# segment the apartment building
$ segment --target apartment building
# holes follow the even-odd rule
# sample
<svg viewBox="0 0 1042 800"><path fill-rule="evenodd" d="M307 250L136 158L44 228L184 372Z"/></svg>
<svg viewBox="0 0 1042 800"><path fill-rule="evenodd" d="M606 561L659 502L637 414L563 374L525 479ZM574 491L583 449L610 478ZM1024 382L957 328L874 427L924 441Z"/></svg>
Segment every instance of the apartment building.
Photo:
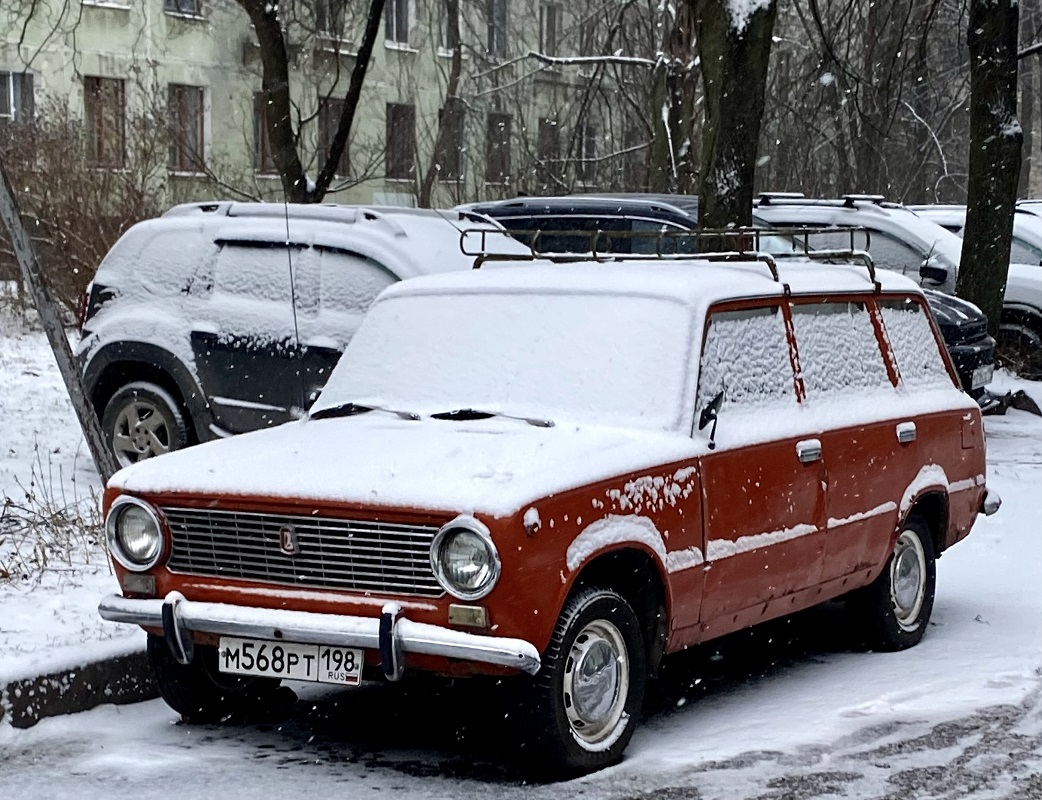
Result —
<svg viewBox="0 0 1042 800"><path fill-rule="evenodd" d="M340 162L329 199L354 203L415 205L431 162L440 122L453 144L439 161L432 204L585 188L637 188L651 134L642 107L651 77L648 69L609 67L594 60L571 62L573 56L594 57L604 49L624 4L530 0L460 0L460 103L445 102L453 61L446 0L386 0L379 38L371 60L348 152ZM82 126L78 147L89 164L103 170L139 169L145 139L162 151L156 186L171 202L218 195L280 199L283 194L270 148L261 83L262 54L245 9L233 0L17 0L0 8L0 125L65 114ZM335 133L369 5L343 0L288 0L276 9L285 32L298 150L308 175L315 177ZM634 37L639 36L641 18L634 16Z"/></svg>

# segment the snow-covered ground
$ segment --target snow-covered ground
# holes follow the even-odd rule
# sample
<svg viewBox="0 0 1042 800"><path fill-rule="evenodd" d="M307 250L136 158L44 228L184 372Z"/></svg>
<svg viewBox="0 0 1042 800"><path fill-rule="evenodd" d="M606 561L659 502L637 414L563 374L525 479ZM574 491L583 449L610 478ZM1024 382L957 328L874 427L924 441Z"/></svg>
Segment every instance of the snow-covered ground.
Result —
<svg viewBox="0 0 1042 800"><path fill-rule="evenodd" d="M568 785L568 794L634 799L659 791L676 798L1042 798L1042 419L1013 409L1004 417L988 417L989 483L1004 499L999 515L979 519L972 535L939 561L937 597L932 626L920 646L899 654L856 653L850 646L839 606L824 607L670 660L623 764ZM17 787L20 798L139 796L291 797L295 794L456 798L487 790L499 796L558 797L562 786L524 786L516 773L500 767L495 725L468 708L477 702L462 684L447 692L402 695L398 687L371 687L346 693L308 694L283 719L253 725L193 727L176 724L176 716L160 700L53 719L22 732L0 723L0 796ZM87 501L99 487L43 335L0 329L0 492L21 503L34 470L39 484ZM0 581L0 680L68 665L89 656L140 646L140 635L96 619L96 599L115 585L99 550L80 542L69 564L52 564L25 581ZM1042 386L999 376L993 389L1023 388L1042 404Z"/></svg>

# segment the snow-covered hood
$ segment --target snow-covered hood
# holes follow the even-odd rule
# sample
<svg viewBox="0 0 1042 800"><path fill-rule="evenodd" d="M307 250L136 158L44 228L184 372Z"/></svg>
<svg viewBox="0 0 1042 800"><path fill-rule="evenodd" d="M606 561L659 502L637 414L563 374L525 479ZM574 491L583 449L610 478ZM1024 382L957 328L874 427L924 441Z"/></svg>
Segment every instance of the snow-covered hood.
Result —
<svg viewBox="0 0 1042 800"><path fill-rule="evenodd" d="M527 503L592 482L697 456L702 448L687 435L643 430L565 425L543 429L516 420L496 419L456 422L425 418L419 421L402 420L377 411L362 416L295 422L277 428L201 445L140 463L117 472L108 485L135 494L176 492L218 497L249 495L487 514L505 516L522 510Z"/></svg>

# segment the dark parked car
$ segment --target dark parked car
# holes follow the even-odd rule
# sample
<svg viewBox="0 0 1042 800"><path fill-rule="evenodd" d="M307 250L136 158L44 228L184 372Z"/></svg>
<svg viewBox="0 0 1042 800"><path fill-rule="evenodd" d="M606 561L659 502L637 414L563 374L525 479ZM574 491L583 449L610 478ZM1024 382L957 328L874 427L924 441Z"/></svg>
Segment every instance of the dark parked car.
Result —
<svg viewBox="0 0 1042 800"><path fill-rule="evenodd" d="M640 194L578 194L555 197L522 197L509 200L462 205L459 209L471 211L493 218L523 242L544 253L587 253L594 247L600 253L694 252L712 246L712 239L683 238L683 232L698 231L698 198L678 195ZM977 307L963 300L937 291L926 290L928 303L936 318L964 389L985 405L990 401L984 387L991 381L994 369L994 339L987 334L987 318ZM778 237L767 249L779 256L784 251L799 256L799 244ZM754 214L754 225L766 228L774 227ZM665 238L659 241L654 233L665 233ZM814 234L809 239L810 248L814 247Z"/></svg>

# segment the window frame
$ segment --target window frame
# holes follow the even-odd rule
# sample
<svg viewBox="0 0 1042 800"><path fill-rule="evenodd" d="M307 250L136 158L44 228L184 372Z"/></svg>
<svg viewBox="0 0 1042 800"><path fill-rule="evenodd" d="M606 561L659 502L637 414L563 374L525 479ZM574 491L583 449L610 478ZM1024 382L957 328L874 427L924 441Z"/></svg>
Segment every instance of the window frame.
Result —
<svg viewBox="0 0 1042 800"><path fill-rule="evenodd" d="M415 126L416 122L415 104L387 102L385 106L385 179L389 181L398 181L415 183L417 171ZM410 130L408 137L403 139L399 134L407 125ZM398 118L399 113L404 115L404 119ZM407 144L397 144L392 148L392 144L403 142Z"/></svg>
<svg viewBox="0 0 1042 800"><path fill-rule="evenodd" d="M343 98L328 96L319 96L316 120L317 126L316 142L318 151L319 170L325 165L330 147L338 129L345 102ZM348 177L351 173L350 144L348 140L341 154L334 174L338 177Z"/></svg>
<svg viewBox="0 0 1042 800"><path fill-rule="evenodd" d="M508 0L487 0L486 11L487 34L486 47L486 55L492 59L502 59L506 57L508 49L507 31L509 20Z"/></svg>
<svg viewBox="0 0 1042 800"><path fill-rule="evenodd" d="M278 171L272 153L267 124L267 113L268 105L265 91L258 91L253 94L253 123L254 133L253 166L255 175L269 177L278 176Z"/></svg>
<svg viewBox="0 0 1042 800"><path fill-rule="evenodd" d="M127 135L126 80L121 78L88 75L83 77L84 99L84 122L88 164L94 167L106 169L125 169L127 162ZM106 103L113 101L113 109L116 113L114 119L106 120ZM115 141L109 143L109 138L114 135ZM108 158L111 149L112 159ZM111 96L105 96L111 91Z"/></svg>
<svg viewBox="0 0 1042 800"><path fill-rule="evenodd" d="M413 11L410 0L386 0L384 10L384 36L385 46L395 49L411 49L410 31Z"/></svg>
<svg viewBox="0 0 1042 800"><path fill-rule="evenodd" d="M489 112L486 117L485 158L485 184L504 185L509 184L512 173L511 155L512 115L502 112ZM502 135L498 136L493 135L496 130Z"/></svg>
<svg viewBox="0 0 1042 800"><path fill-rule="evenodd" d="M539 10L539 49L541 54L553 58L559 56L560 32L560 25L562 13L562 6L555 2L541 2ZM553 70L555 67L549 66Z"/></svg>
<svg viewBox="0 0 1042 800"><path fill-rule="evenodd" d="M202 0L163 0L163 10L166 15L192 19L203 19ZM191 8L184 8L189 5Z"/></svg>
<svg viewBox="0 0 1042 800"><path fill-rule="evenodd" d="M199 174L208 162L207 117L207 87L186 84L168 83L167 102L168 121L172 137L167 167L169 171L176 173L188 173ZM192 126L198 142L198 150L192 154L188 152L183 134L188 129L180 112L185 108L184 98L190 91L198 97L198 116Z"/></svg>

